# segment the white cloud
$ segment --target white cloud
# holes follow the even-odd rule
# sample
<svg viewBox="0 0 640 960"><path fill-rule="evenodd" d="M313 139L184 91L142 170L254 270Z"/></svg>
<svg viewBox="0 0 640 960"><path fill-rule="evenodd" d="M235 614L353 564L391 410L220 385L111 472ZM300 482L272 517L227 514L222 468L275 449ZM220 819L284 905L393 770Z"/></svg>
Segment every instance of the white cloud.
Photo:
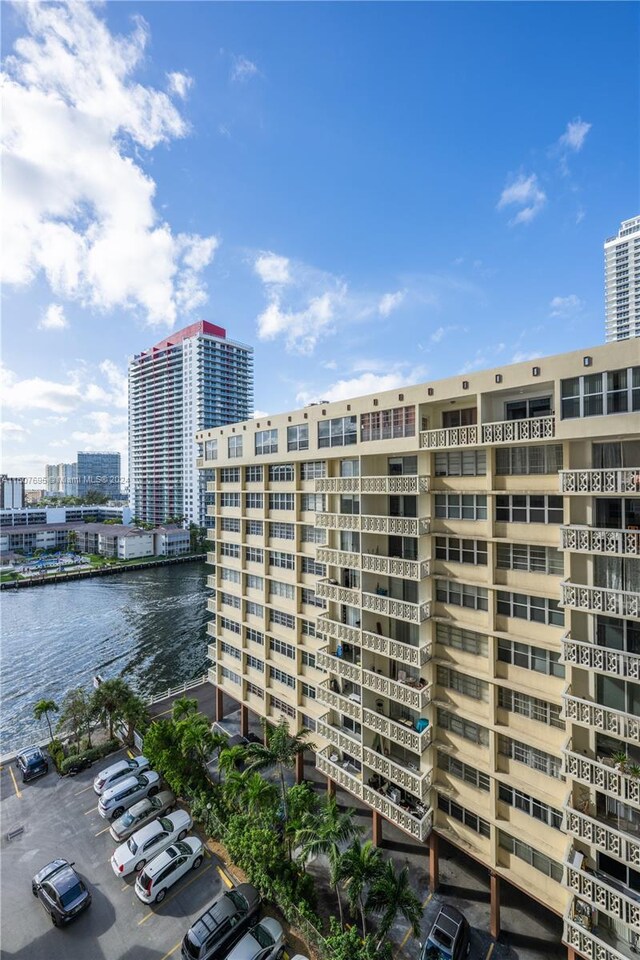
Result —
<svg viewBox="0 0 640 960"><path fill-rule="evenodd" d="M273 340L284 334L287 349L307 355L312 353L319 339L332 330L338 308L347 290L343 288L335 291L327 291L317 297L313 297L304 309L296 310L283 309L279 297L275 296L258 318L258 337L264 340Z"/></svg>
<svg viewBox="0 0 640 960"><path fill-rule="evenodd" d="M1 372L0 388L3 406L7 409L16 410L47 409L55 412L64 413L76 408L82 400L82 393L77 382L62 383L37 377L20 380L14 373L3 366Z"/></svg>
<svg viewBox="0 0 640 960"><path fill-rule="evenodd" d="M579 117L568 123L565 131L559 139L558 144L563 149L579 152L582 148L586 138L593 124L584 121Z"/></svg>
<svg viewBox="0 0 640 960"><path fill-rule="evenodd" d="M17 423L9 421L4 421L0 423L0 433L5 437L21 441L26 437L24 436L30 433L25 427Z"/></svg>
<svg viewBox="0 0 640 960"><path fill-rule="evenodd" d="M504 188L497 205L497 210L509 206L515 206L520 208L511 221L509 225L525 224L531 222L537 215L545 204L547 198L545 193L539 185L537 175L533 173L527 177L521 173Z"/></svg>
<svg viewBox="0 0 640 960"><path fill-rule="evenodd" d="M382 296L378 305L378 311L381 316L386 317L390 315L401 304L404 299L406 294L406 290L399 290L393 293L387 293Z"/></svg>
<svg viewBox="0 0 640 960"><path fill-rule="evenodd" d="M103 310L118 308L142 311L149 323L173 325L179 315L200 305L207 296L200 272L211 261L218 242L216 238L173 233L169 225L159 218L154 206L156 186L137 161L139 153L188 134L188 127L168 94L140 84L132 78L144 59L149 29L139 16L129 36L113 36L91 3L17 5L28 32L15 42L14 55L7 58L4 88L5 159L4 164L4 283L25 286L43 274L55 296Z"/></svg>
<svg viewBox="0 0 640 960"><path fill-rule="evenodd" d="M254 411L252 415L252 418L256 419L268 417L269 415L267 411L259 410L254 410Z"/></svg>
<svg viewBox="0 0 640 960"><path fill-rule="evenodd" d="M570 317L581 311L584 306L584 302L574 293L564 297L559 296L553 297L549 304L551 317L566 318Z"/></svg>
<svg viewBox="0 0 640 960"><path fill-rule="evenodd" d="M62 305L52 303L48 306L41 319L38 325L38 329L55 330L59 330L69 327L68 321L65 316Z"/></svg>
<svg viewBox="0 0 640 960"><path fill-rule="evenodd" d="M291 282L289 267L290 262L288 258L269 252L264 252L257 257L254 263L254 270L263 282L268 285L285 285Z"/></svg>
<svg viewBox="0 0 640 960"><path fill-rule="evenodd" d="M325 361L321 364L325 369L336 370L338 365L336 360L332 359Z"/></svg>
<svg viewBox="0 0 640 960"><path fill-rule="evenodd" d="M540 358L542 355L542 351L532 351L528 352L520 351L516 351L513 355L510 362L513 363L518 363L532 360Z"/></svg>
<svg viewBox="0 0 640 960"><path fill-rule="evenodd" d="M231 80L238 82L245 82L259 73L258 66L244 55L236 55L232 57Z"/></svg>
<svg viewBox="0 0 640 960"><path fill-rule="evenodd" d="M349 399L355 397L394 389L416 383L426 378L426 369L422 367L407 368L407 364L397 364L391 365L386 363L387 373L377 373L370 370L350 379L343 379L314 391L303 389L296 394L296 402L305 405L320 399L330 402Z"/></svg>
<svg viewBox="0 0 640 960"><path fill-rule="evenodd" d="M170 72L166 74L170 92L178 96L182 99L186 98L194 82L191 76L181 72Z"/></svg>

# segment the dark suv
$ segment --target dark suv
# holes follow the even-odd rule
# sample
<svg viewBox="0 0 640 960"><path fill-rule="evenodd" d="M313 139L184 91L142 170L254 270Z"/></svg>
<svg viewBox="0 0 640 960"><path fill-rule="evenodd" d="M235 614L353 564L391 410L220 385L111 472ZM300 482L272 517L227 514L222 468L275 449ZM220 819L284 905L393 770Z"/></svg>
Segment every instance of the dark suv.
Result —
<svg viewBox="0 0 640 960"><path fill-rule="evenodd" d="M58 859L51 862L36 874L32 881L32 891L49 915L54 926L60 926L69 922L90 906L92 897L78 873L73 869L75 863L70 863L63 859Z"/></svg>
<svg viewBox="0 0 640 960"><path fill-rule="evenodd" d="M209 909L194 922L185 935L182 943L181 954L183 960L218 960L225 957L239 939L257 922L261 901L258 891L249 884L241 884L233 889L227 891L214 902Z"/></svg>
<svg viewBox="0 0 640 960"><path fill-rule="evenodd" d="M463 960L469 952L470 944L469 924L463 914L453 906L445 904L441 908L432 927L421 954L420 960Z"/></svg>
<svg viewBox="0 0 640 960"><path fill-rule="evenodd" d="M47 773L49 768L48 762L41 749L37 746L30 746L21 751L16 758L16 764L21 772L23 782L34 779Z"/></svg>

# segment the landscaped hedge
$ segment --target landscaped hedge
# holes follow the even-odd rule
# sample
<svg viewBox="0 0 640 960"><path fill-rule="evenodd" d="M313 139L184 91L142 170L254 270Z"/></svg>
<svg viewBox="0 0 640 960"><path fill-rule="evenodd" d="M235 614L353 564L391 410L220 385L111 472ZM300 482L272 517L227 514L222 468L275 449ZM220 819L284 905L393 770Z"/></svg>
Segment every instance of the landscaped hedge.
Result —
<svg viewBox="0 0 640 960"><path fill-rule="evenodd" d="M71 767L81 759L85 758L93 762L94 761L101 759L120 748L121 744L119 740L113 739L105 742L95 747L78 754L72 754L62 761L59 768L62 775L66 775Z"/></svg>

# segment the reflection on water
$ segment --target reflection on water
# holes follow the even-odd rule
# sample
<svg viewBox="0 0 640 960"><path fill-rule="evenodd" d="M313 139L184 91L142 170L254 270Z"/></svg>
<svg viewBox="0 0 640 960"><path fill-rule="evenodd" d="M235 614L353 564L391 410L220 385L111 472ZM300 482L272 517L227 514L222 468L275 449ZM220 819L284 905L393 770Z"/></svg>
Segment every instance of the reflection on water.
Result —
<svg viewBox="0 0 640 960"><path fill-rule="evenodd" d="M107 678L121 675L145 696L193 678L206 672L206 566L202 563L189 563L104 577L16 590L3 590L0 595L0 611L2 619L2 644L0 654L0 678L2 702L0 754L30 739L46 739L46 723L36 723L32 716L33 704L45 696L59 703L67 690L75 686L88 686L96 672Z"/></svg>

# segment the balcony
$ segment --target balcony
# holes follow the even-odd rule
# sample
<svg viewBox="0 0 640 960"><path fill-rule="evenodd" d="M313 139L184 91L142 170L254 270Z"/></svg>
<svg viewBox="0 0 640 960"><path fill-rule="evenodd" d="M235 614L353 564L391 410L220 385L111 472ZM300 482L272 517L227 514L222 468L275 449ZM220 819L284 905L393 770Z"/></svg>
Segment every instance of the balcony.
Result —
<svg viewBox="0 0 640 960"><path fill-rule="evenodd" d="M423 641L416 646L398 641L382 635L363 630L361 634L361 647L374 653L378 653L404 664L416 667L421 667L431 659L432 651L431 642Z"/></svg>
<svg viewBox="0 0 640 960"><path fill-rule="evenodd" d="M200 457L196 458L196 468L199 469L204 469L205 465L205 460L203 457Z"/></svg>
<svg viewBox="0 0 640 960"><path fill-rule="evenodd" d="M217 643L211 643L207 645L207 655L208 659L215 663L217 660Z"/></svg>
<svg viewBox="0 0 640 960"><path fill-rule="evenodd" d="M595 586L579 585L565 581L560 584L561 588L561 606L593 613L609 614L622 617L640 619L640 594L633 592Z"/></svg>
<svg viewBox="0 0 640 960"><path fill-rule="evenodd" d="M418 494L428 492L429 488L429 476L401 475L399 476L372 476L323 478L315 480L315 489L317 493L335 494L344 493L389 494Z"/></svg>
<svg viewBox="0 0 640 960"><path fill-rule="evenodd" d="M566 832L583 841L637 869L640 865L640 839L634 839L633 835L616 829L606 821L594 818L573 808L566 808Z"/></svg>
<svg viewBox="0 0 640 960"><path fill-rule="evenodd" d="M482 444L493 444L551 439L555 436L555 416L535 417L482 424Z"/></svg>
<svg viewBox="0 0 640 960"><path fill-rule="evenodd" d="M399 745L407 748L414 752L421 754L430 746L432 738L432 729L430 725L420 733L415 730L412 720L400 718L391 718L375 711L363 708L363 720L364 726Z"/></svg>
<svg viewBox="0 0 640 960"><path fill-rule="evenodd" d="M216 566L216 556L215 552L209 551L206 555L206 563L212 565ZM213 531L214 535L215 540L215 531Z"/></svg>
<svg viewBox="0 0 640 960"><path fill-rule="evenodd" d="M365 747L363 751L363 761L368 766L386 779L399 786L421 800L426 801L432 784L432 769L430 768L422 773L411 769L399 763L395 760L369 748Z"/></svg>
<svg viewBox="0 0 640 960"><path fill-rule="evenodd" d="M343 657L338 657L330 653L327 647L316 652L316 662L318 667L357 685L361 685L361 667L357 664L351 662Z"/></svg>
<svg viewBox="0 0 640 960"><path fill-rule="evenodd" d="M206 584L208 588L215 590L217 587L215 574L213 575L208 575L206 580Z"/></svg>
<svg viewBox="0 0 640 960"><path fill-rule="evenodd" d="M353 553L319 546L316 553L318 562L334 566L351 568L354 569L359 569L361 560L359 553Z"/></svg>
<svg viewBox="0 0 640 960"><path fill-rule="evenodd" d="M363 785L361 780L338 763L329 759L330 748L326 748L316 754L316 768L323 774L356 797L363 800Z"/></svg>
<svg viewBox="0 0 640 960"><path fill-rule="evenodd" d="M562 493L589 494L627 494L640 493L640 468L628 468L624 469L589 469L567 470L560 471L560 488Z"/></svg>
<svg viewBox="0 0 640 960"><path fill-rule="evenodd" d="M351 733L339 727L324 720L318 720L316 727L317 733L328 741L340 751L345 751L357 760L362 760L363 747L361 742Z"/></svg>
<svg viewBox="0 0 640 960"><path fill-rule="evenodd" d="M362 709L359 700L354 700L330 689L326 681L318 685L316 689L317 700L321 703L355 720L360 723L362 722Z"/></svg>
<svg viewBox="0 0 640 960"><path fill-rule="evenodd" d="M477 446L479 442L479 429L477 425L433 429L420 432L420 447L424 449L438 449L463 446Z"/></svg>
<svg viewBox="0 0 640 960"><path fill-rule="evenodd" d="M363 610L367 610L381 615L398 619L413 623L421 623L430 618L430 602L413 603L377 594L363 592L361 604Z"/></svg>
<svg viewBox="0 0 640 960"><path fill-rule="evenodd" d="M588 787L596 787L599 791L609 794L623 803L640 809L640 780L616 768L610 758L600 757L594 759L582 754L574 752L570 749L564 749L564 772L566 776Z"/></svg>
<svg viewBox="0 0 640 960"><path fill-rule="evenodd" d="M317 619L316 629L319 635L357 646L361 644L361 631L359 627L352 626L330 619L327 614L321 614Z"/></svg>
<svg viewBox="0 0 640 960"><path fill-rule="evenodd" d="M218 682L217 679L217 668L214 664L213 666L209 667L207 672L207 676L208 682L216 686Z"/></svg>
<svg viewBox="0 0 640 960"><path fill-rule="evenodd" d="M360 476L356 477L333 477L317 478L315 481L315 492L327 494L356 493L360 493Z"/></svg>
<svg viewBox="0 0 640 960"><path fill-rule="evenodd" d="M424 813L420 814L420 804L413 807L415 813L410 813L409 810L392 801L389 797L367 786L363 786L362 800L392 823L412 836L423 842L428 838L432 828L432 811L424 809Z"/></svg>
<svg viewBox="0 0 640 960"><path fill-rule="evenodd" d="M369 516L354 514L319 512L316 516L316 527L324 529L358 531L390 535L415 537L429 532L429 520L425 518L401 517L391 517L379 515Z"/></svg>
<svg viewBox="0 0 640 960"><path fill-rule="evenodd" d="M421 580L430 576L430 560L406 560L401 558L367 554L359 558L361 570L384 576L391 576L414 580ZM353 564L344 564L348 566L353 566Z"/></svg>
<svg viewBox="0 0 640 960"><path fill-rule="evenodd" d="M640 655L625 652L611 649L587 642L573 640L567 633L562 639L562 656L565 663L635 681L640 681Z"/></svg>
<svg viewBox="0 0 640 960"><path fill-rule="evenodd" d="M579 698L572 695L570 689L563 695L564 705L564 717L566 721L572 721L614 736L624 740L640 743L640 717L606 707L592 701Z"/></svg>
<svg viewBox="0 0 640 960"><path fill-rule="evenodd" d="M316 596L329 601L345 604L352 606L359 607L361 598L360 590L341 586L336 581L326 578L317 581L315 588Z"/></svg>
<svg viewBox="0 0 640 960"><path fill-rule="evenodd" d="M565 885L581 899L589 902L597 909L616 919L636 928L640 927L640 901L633 898L610 884L603 873L588 873L571 862L566 862L566 878Z"/></svg>
<svg viewBox="0 0 640 960"><path fill-rule="evenodd" d="M412 686L407 683L395 681L382 674L365 669L361 669L361 682L362 686L378 694L385 696L394 702L419 712L424 710L430 702L431 698L430 686L423 682L423 686Z"/></svg>
<svg viewBox="0 0 640 960"><path fill-rule="evenodd" d="M634 960L637 955L631 952L629 944L619 940L613 941L613 937L606 930L597 928L590 929L583 926L582 917L576 917L574 906L576 899L575 897L568 913L565 917L562 940L567 946L572 947L579 955L587 960Z"/></svg>
<svg viewBox="0 0 640 960"><path fill-rule="evenodd" d="M578 526L561 526L561 549L573 552L610 555L640 557L640 531L632 530L598 528Z"/></svg>

